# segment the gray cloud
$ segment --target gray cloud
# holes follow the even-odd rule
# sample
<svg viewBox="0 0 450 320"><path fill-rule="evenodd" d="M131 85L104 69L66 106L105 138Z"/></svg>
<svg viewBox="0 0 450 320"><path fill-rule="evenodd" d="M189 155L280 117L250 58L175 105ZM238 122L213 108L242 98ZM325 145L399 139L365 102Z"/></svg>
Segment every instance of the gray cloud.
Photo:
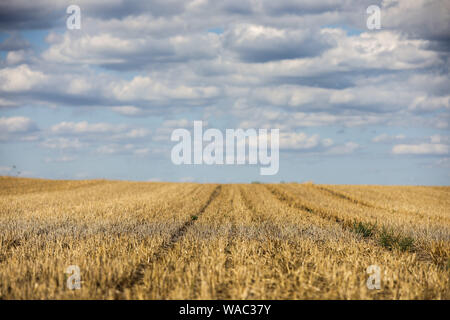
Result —
<svg viewBox="0 0 450 320"><path fill-rule="evenodd" d="M306 30L295 31L271 28L259 25L238 25L225 33L223 45L227 49L237 53L240 59L246 62L255 62L259 63L277 60L301 58L319 55L325 50L331 47L332 43L325 37L316 31Z"/></svg>
<svg viewBox="0 0 450 320"><path fill-rule="evenodd" d="M274 2L244 1L115 1L110 3L83 1L78 3L82 10L82 30L78 32L65 31L66 2L17 0L0 3L0 30L12 30L12 35L0 44L0 50L16 52L2 60L0 71L0 107L31 106L93 108L111 111L132 121L154 116L167 119L189 116L212 120L226 118L229 126L255 127L278 127L288 133L286 146L307 145L330 154L345 154L357 151L361 146L352 139L325 147L319 139L296 136L303 128L393 126L420 126L435 130L447 130L449 120L449 88L448 23L448 5L442 1L423 2L382 1L382 31L370 31L365 28L366 8L370 1L278 1ZM56 149L74 149L88 147L100 154L147 153L145 138L163 144L171 129L163 125L151 135L140 127L87 122L67 122L49 130L41 145ZM17 30L52 27L44 52L31 52L29 45ZM412 146L396 148L410 153ZM109 146L101 149L96 141Z"/></svg>

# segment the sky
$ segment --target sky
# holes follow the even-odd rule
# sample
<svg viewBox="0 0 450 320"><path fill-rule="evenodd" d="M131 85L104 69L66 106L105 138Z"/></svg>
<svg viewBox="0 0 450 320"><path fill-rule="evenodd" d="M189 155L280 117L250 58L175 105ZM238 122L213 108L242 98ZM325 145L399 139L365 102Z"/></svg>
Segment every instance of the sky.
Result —
<svg viewBox="0 0 450 320"><path fill-rule="evenodd" d="M121 0L101 1L1 0L0 5L0 175L62 179L92 179L96 178L149 181L245 183L253 181L270 182L312 182L336 184L431 185L450 185L450 137L449 133L450 105L450 1L418 0L414 1L316 0L299 1L211 0L178 1L174 0L127 1ZM176 128L192 130L194 120L202 120L205 128L230 129L280 129L280 160L278 174L262 177L258 165L174 165L171 160L171 151L175 144L169 137ZM81 29L67 29L67 6L77 4L81 11ZM368 29L366 9L372 4L380 7L381 29Z"/></svg>

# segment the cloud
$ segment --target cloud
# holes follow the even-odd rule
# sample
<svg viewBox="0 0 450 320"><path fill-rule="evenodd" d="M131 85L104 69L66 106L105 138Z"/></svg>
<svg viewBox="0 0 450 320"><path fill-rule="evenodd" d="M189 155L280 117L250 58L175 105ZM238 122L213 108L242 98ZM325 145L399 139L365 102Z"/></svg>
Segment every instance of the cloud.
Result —
<svg viewBox="0 0 450 320"><path fill-rule="evenodd" d="M164 120L160 127L157 128L155 133L152 138L154 142L155 141L166 142L170 141L170 139L172 132L176 129L180 128L184 128L188 130L192 130L193 128L193 121L192 121L185 119L174 119L170 120ZM208 124L208 122L207 121L203 121L203 125L205 128Z"/></svg>
<svg viewBox="0 0 450 320"><path fill-rule="evenodd" d="M21 133L28 132L36 130L36 126L34 122L30 119L25 117L1 117L0 120L0 132L5 133Z"/></svg>
<svg viewBox="0 0 450 320"><path fill-rule="evenodd" d="M385 143L386 142L392 142L397 140L401 140L406 138L406 136L402 134L394 135L382 134L377 136L372 139L372 142L378 143L381 142Z"/></svg>
<svg viewBox="0 0 450 320"><path fill-rule="evenodd" d="M125 124L117 124L100 122L98 123L90 123L86 121L76 122L67 122L63 121L50 127L50 132L56 135L75 135L82 139L89 139L99 141L99 136L103 136L102 140L124 140L145 138L150 134L150 130L143 128L133 128Z"/></svg>
<svg viewBox="0 0 450 320"><path fill-rule="evenodd" d="M444 91L449 78L433 72L427 73L425 68L438 67L444 60L438 53L423 48L426 42L419 39L409 39L391 31L369 32L349 37L342 28L321 28L301 29L289 23L274 26L269 23L230 23L225 25L223 33L219 35L203 29L181 34L165 34L134 32L116 32L127 24L141 31L159 24L161 20L143 19L144 11L135 25L130 18L107 20L93 16L89 18L95 27L77 35L71 31L61 35L53 33L47 37L50 47L39 57L40 63L0 69L0 88L19 105L32 104L93 107L106 107L119 114L134 117L176 113L180 111L219 112L239 102L248 106L247 110L264 108L273 113L280 112L287 118L302 118L302 126L326 125L332 123L353 126L387 123L395 111L400 113L422 96L431 101L441 95L430 91ZM311 35L327 44L327 48L305 56L294 50L314 49L314 41L302 38ZM123 71L136 67L141 71L125 77L118 73L102 73L95 69L96 65ZM166 61L158 60L158 54L150 50L159 50L154 40L172 49L160 52ZM254 63L259 59L241 59L254 54L266 55L262 62ZM264 45L269 50L282 50L281 57L265 51ZM10 62L21 63L23 57L17 57ZM425 74L426 79L419 79L418 74ZM286 106L297 110L286 111ZM403 120L410 115L402 113Z"/></svg>
<svg viewBox="0 0 450 320"><path fill-rule="evenodd" d="M81 142L78 138L72 138L74 139L69 138L60 137L56 138L49 138L42 142L41 145L46 148L53 149L58 149L62 150L69 149L81 149L81 148L86 146L86 144Z"/></svg>
<svg viewBox="0 0 450 320"><path fill-rule="evenodd" d="M27 58L27 52L24 50L20 50L16 51L10 51L6 56L6 61L5 61L7 65L15 65L20 64L26 62Z"/></svg>
<svg viewBox="0 0 450 320"><path fill-rule="evenodd" d="M331 112L296 112L283 110L281 111L268 111L272 109L260 108L250 108L243 111L236 111L236 116L243 120L240 122L239 127L250 128L278 128L285 131L292 131L300 128L332 126L345 127L351 128L385 123L387 120L380 115L374 114L354 114L357 112L346 112L342 114L334 114Z"/></svg>
<svg viewBox="0 0 450 320"><path fill-rule="evenodd" d="M450 109L450 95L438 97L434 96L429 97L425 95L426 96L420 96L414 99L414 101L410 104L409 109L415 111L433 111L443 109Z"/></svg>
<svg viewBox="0 0 450 320"><path fill-rule="evenodd" d="M126 129L126 125L119 125L107 123L88 123L87 121L75 122L65 122L65 121L52 126L50 130L54 133L59 134L73 134L96 133L113 133L122 132Z"/></svg>
<svg viewBox="0 0 450 320"><path fill-rule="evenodd" d="M48 157L43 160L47 163L58 163L71 162L75 160L77 158L70 156L60 156L62 157L54 158L50 158Z"/></svg>
<svg viewBox="0 0 450 320"><path fill-rule="evenodd" d="M126 116L140 116L145 114L145 111L141 109L134 106L119 106L115 107L111 107L112 110L117 113Z"/></svg>
<svg viewBox="0 0 450 320"><path fill-rule="evenodd" d="M244 25L238 25L224 34L224 39L223 44L225 48L236 53L240 59L246 62L253 62L257 63L280 60L307 57L319 55L325 50L331 47L332 43L321 33L309 30L291 30L279 29L258 25Z"/></svg>
<svg viewBox="0 0 450 320"><path fill-rule="evenodd" d="M449 153L449 146L444 144L437 144L424 143L420 144L403 144L395 145L392 149L392 154L402 154L423 155L443 155Z"/></svg>
<svg viewBox="0 0 450 320"><path fill-rule="evenodd" d="M338 145L333 147L329 150L328 154L335 155L341 155L350 154L354 152L361 147L358 144L354 142L347 142L342 145Z"/></svg>
<svg viewBox="0 0 450 320"><path fill-rule="evenodd" d="M12 101L2 98L0 98L0 108L7 108L16 107L19 105L16 102Z"/></svg>
<svg viewBox="0 0 450 320"><path fill-rule="evenodd" d="M450 23L449 19L450 13L450 7L449 2L437 0L422 0L410 1L388 0L384 0L382 4L382 23L384 28L401 30L411 37L418 38L423 38L445 42L450 40Z"/></svg>
<svg viewBox="0 0 450 320"><path fill-rule="evenodd" d="M93 157L99 154L137 156L165 152L173 128L192 128L192 119L209 120L212 126L236 128L280 128L283 150L325 155L352 154L363 148L369 153L377 146L362 143L369 132L382 132L371 141L394 145L390 152L401 154L444 154L450 144L442 134L448 127L450 114L449 99L449 5L444 1L432 0L404 1L382 0L382 30L372 31L366 28L366 8L374 1L286 0L261 2L252 0L132 1L113 0L108 2L83 0L77 2L82 11L82 31L65 30L66 8L71 1L18 0L0 2L0 29L8 32L0 47L3 54L0 63L0 108L20 108L21 113L44 110L58 119L48 128L14 133L3 130L0 136L3 141L33 141L47 153L49 149L64 150L64 157L75 157L75 153ZM426 140L387 133L404 131L408 128L440 134ZM41 34L29 34L34 28L49 34L40 42ZM85 111L90 112L89 121L80 120ZM337 140L330 132L343 132Z"/></svg>
<svg viewBox="0 0 450 320"><path fill-rule="evenodd" d="M439 134L435 134L435 135L430 136L430 139L431 143L443 143L450 144L450 137L448 136L444 136Z"/></svg>
<svg viewBox="0 0 450 320"><path fill-rule="evenodd" d="M13 1L4 1L0 2L0 30L37 29L44 29L53 27L58 25L65 26L66 12L66 8L73 2L66 0L59 1L47 0L37 0L33 1L23 0L17 0ZM106 2L102 1L98 2L87 0L78 0L76 4L80 6L83 17L95 17L101 19L111 19L137 15L144 11L150 12L153 17L162 16L169 16L182 13L185 5L185 1L163 0L151 0L147 1L133 0L126 1L116 0Z"/></svg>
<svg viewBox="0 0 450 320"><path fill-rule="evenodd" d="M133 144L119 144L115 143L113 144L103 145L95 149L98 154L105 155L129 155L144 156L148 154L149 154L150 150L149 148L144 148L137 146Z"/></svg>
<svg viewBox="0 0 450 320"><path fill-rule="evenodd" d="M26 64L21 65L16 67L0 69L0 90L12 92L17 91L24 91L29 90L46 80L47 77L41 72L33 70Z"/></svg>
<svg viewBox="0 0 450 320"><path fill-rule="evenodd" d="M281 0L279 1L268 1L263 4L263 10L267 13L273 15L289 15L296 14L301 15L312 14L316 14L333 11L336 11L345 7L346 1L338 2L330 0L315 1L315 0L298 1L288 0Z"/></svg>
<svg viewBox="0 0 450 320"><path fill-rule="evenodd" d="M289 133L280 133L280 148L290 150L307 150L316 148L321 147L330 147L334 142L330 139L320 139L320 135L316 134L309 136L302 132L298 133L293 132Z"/></svg>
<svg viewBox="0 0 450 320"><path fill-rule="evenodd" d="M37 137L31 134L39 130L34 121L26 117L18 117L0 117L0 141L11 141L15 140L26 141L35 140Z"/></svg>
<svg viewBox="0 0 450 320"><path fill-rule="evenodd" d="M78 35L66 32L62 37L56 36L50 36L51 46L42 55L45 60L54 62L70 64L93 64L116 70L135 70L151 64L186 62L192 60L198 60L211 59L217 56L217 51L219 47L218 36L213 34L178 35L168 38L153 37L149 35L145 36L140 34L135 37L131 35L115 35L108 33Z"/></svg>
<svg viewBox="0 0 450 320"><path fill-rule="evenodd" d="M111 145L106 145L98 147L96 150L97 153L105 155L111 155L115 154L126 153L133 149L135 145L129 144L124 145L114 144L109 144Z"/></svg>
<svg viewBox="0 0 450 320"><path fill-rule="evenodd" d="M63 1L57 2L50 0L38 0L34 1L20 0L14 1L4 1L0 2L0 30L34 29L42 29L51 27L55 21L64 17L65 10Z"/></svg>
<svg viewBox="0 0 450 320"><path fill-rule="evenodd" d="M136 100L159 101L194 100L206 99L216 97L219 93L218 87L210 86L191 86L183 84L177 85L166 84L146 76L136 76L130 81L122 81L111 84L112 95L119 101L132 101Z"/></svg>
<svg viewBox="0 0 450 320"><path fill-rule="evenodd" d="M429 143L405 144L401 144L395 145L392 149L392 154L405 155L444 155L449 154L450 150L450 137L446 136L443 136L439 134L436 134L429 137Z"/></svg>

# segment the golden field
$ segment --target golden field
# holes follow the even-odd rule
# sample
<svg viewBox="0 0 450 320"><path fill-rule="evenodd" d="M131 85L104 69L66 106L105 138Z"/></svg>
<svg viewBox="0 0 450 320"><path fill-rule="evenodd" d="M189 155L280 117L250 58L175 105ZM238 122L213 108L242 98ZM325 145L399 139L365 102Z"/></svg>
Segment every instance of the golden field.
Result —
<svg viewBox="0 0 450 320"><path fill-rule="evenodd" d="M450 187L374 186L295 184L237 184L151 183L99 180L69 181L0 177L0 299L450 299ZM80 266L81 290L69 290L66 285L68 275L64 272L69 265ZM369 276L365 271L369 265L378 265L381 271L380 289L368 290L366 283Z"/></svg>

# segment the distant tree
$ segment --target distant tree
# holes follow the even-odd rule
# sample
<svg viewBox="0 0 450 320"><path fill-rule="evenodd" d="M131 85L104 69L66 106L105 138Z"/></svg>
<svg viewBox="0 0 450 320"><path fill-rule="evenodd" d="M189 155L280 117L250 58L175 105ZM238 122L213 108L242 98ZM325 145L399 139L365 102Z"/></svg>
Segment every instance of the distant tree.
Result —
<svg viewBox="0 0 450 320"><path fill-rule="evenodd" d="M13 165L11 171L12 174L18 176L21 174L21 171L18 171L16 165Z"/></svg>

